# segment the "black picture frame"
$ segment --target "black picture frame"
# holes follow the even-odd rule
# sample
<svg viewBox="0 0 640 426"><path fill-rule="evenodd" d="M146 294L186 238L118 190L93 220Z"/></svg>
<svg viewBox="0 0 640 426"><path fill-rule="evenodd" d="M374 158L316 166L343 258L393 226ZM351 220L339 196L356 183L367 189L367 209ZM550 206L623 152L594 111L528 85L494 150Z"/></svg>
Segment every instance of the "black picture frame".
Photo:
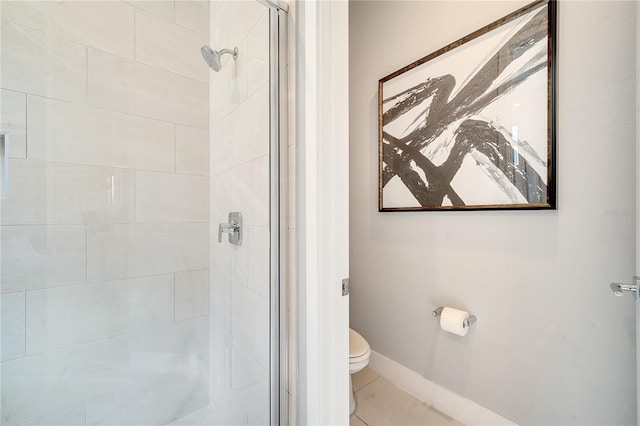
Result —
<svg viewBox="0 0 640 426"><path fill-rule="evenodd" d="M379 211L533 209L556 209L556 131L555 96L557 7L555 0L541 0L530 4L438 50L379 80L378 109L379 141Z"/></svg>

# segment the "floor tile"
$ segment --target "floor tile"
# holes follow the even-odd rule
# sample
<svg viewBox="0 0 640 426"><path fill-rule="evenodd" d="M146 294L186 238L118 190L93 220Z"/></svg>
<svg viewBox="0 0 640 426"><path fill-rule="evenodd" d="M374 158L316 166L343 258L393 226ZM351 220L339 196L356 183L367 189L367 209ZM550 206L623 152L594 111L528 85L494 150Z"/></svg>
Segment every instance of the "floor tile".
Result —
<svg viewBox="0 0 640 426"><path fill-rule="evenodd" d="M369 426L386 425L405 425L420 426L453 425L457 423L433 409L426 404L410 395L386 379L381 377L356 392L357 404L356 415Z"/></svg>
<svg viewBox="0 0 640 426"><path fill-rule="evenodd" d="M352 415L350 418L350 426L368 426L362 420L355 415Z"/></svg>
<svg viewBox="0 0 640 426"><path fill-rule="evenodd" d="M435 409L431 407L430 412L428 416L426 424L431 425L462 426L463 424L457 421Z"/></svg>
<svg viewBox="0 0 640 426"><path fill-rule="evenodd" d="M379 377L381 376L378 373L371 369L366 367L357 373L353 374L352 377L353 388L356 392Z"/></svg>

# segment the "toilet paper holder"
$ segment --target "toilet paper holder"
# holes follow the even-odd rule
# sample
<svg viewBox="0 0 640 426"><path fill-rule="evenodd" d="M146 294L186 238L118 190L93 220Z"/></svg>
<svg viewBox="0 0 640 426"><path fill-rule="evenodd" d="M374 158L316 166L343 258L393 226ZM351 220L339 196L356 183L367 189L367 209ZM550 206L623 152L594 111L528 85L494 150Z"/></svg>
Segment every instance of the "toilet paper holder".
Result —
<svg viewBox="0 0 640 426"><path fill-rule="evenodd" d="M477 317L474 315L470 315L469 318L463 321L463 328L467 328L469 327L477 321ZM444 308L444 307L440 306L432 312L433 316L436 317L442 316L441 315Z"/></svg>

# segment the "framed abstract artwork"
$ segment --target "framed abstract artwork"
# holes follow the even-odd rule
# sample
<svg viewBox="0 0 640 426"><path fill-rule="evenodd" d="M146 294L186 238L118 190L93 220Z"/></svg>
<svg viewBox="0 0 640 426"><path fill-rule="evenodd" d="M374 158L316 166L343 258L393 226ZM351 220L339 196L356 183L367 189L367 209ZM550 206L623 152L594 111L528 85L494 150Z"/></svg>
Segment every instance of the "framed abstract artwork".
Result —
<svg viewBox="0 0 640 426"><path fill-rule="evenodd" d="M379 80L379 211L435 210L530 209L556 209L555 172L555 68L556 0L541 0L533 3Z"/></svg>

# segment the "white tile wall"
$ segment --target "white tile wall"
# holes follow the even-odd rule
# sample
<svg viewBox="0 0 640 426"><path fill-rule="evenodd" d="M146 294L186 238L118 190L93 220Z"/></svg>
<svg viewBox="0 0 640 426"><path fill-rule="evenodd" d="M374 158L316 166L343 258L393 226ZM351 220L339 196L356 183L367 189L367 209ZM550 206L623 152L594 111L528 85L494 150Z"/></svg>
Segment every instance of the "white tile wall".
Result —
<svg viewBox="0 0 640 426"><path fill-rule="evenodd" d="M179 173L209 176L209 133L205 130L178 125L176 127L176 172ZM213 135L217 138L221 136L215 131Z"/></svg>
<svg viewBox="0 0 640 426"><path fill-rule="evenodd" d="M1 84L3 88L70 101L84 102L86 98L86 49L83 45L60 38L50 37L36 30L4 22L1 28L1 47L0 58L3 64Z"/></svg>
<svg viewBox="0 0 640 426"><path fill-rule="evenodd" d="M223 119L234 109L239 105L246 100L248 91L248 61L246 53L246 39L234 44L230 43L220 42L213 38L212 44L216 46L231 46L228 48L233 48L238 47L239 51L237 60L231 59L229 55L225 55L222 59L223 66L219 72L210 71L210 95L211 99L218 99L210 104L212 123L216 124Z"/></svg>
<svg viewBox="0 0 640 426"><path fill-rule="evenodd" d="M2 218L2 225L35 224L71 224L120 223L133 221L134 194L134 174L133 170L54 162L11 159L10 164L11 197L1 200Z"/></svg>
<svg viewBox="0 0 640 426"><path fill-rule="evenodd" d="M218 20L216 20L217 25L212 27L212 38L215 42L225 46L238 45L241 41L245 39L251 30L262 17L268 14L268 8L258 2L252 1L229 1L222 14Z"/></svg>
<svg viewBox="0 0 640 426"><path fill-rule="evenodd" d="M175 23L205 36L209 36L209 1L205 0L181 0L175 2ZM217 2L217 0L213 0L213 4Z"/></svg>
<svg viewBox="0 0 640 426"><path fill-rule="evenodd" d="M123 3L114 1L99 1L95 2L77 1L58 1L54 2L44 1L2 1L2 20L17 23L40 31L49 35L48 39L53 41L53 36L59 37L129 58L133 58L133 28L134 12L132 8Z"/></svg>
<svg viewBox="0 0 640 426"><path fill-rule="evenodd" d="M86 424L91 426L136 425L163 425L204 407L208 404L208 394L205 381L197 375L165 375L154 379L133 388L87 403Z"/></svg>
<svg viewBox="0 0 640 426"><path fill-rule="evenodd" d="M26 306L29 313L26 324L27 339L26 344L27 355L53 350L163 324L172 323L174 316L174 274L170 274L84 285L78 285L27 292Z"/></svg>
<svg viewBox="0 0 640 426"><path fill-rule="evenodd" d="M270 64L269 60L270 56L269 45L270 36L269 27L269 14L264 14L248 35L247 48L248 62L248 93L250 95L269 81Z"/></svg>
<svg viewBox="0 0 640 426"><path fill-rule="evenodd" d="M234 343L246 350L261 367L267 369L269 365L269 300L259 295L244 287L239 286L235 286L232 290L232 334Z"/></svg>
<svg viewBox="0 0 640 426"><path fill-rule="evenodd" d="M11 133L11 199L1 201L1 331L2 425L166 424L208 404L208 273L209 211L208 70L200 56L199 47L207 42L207 2L113 1L0 2L2 22L2 61L0 130Z"/></svg>
<svg viewBox="0 0 640 426"><path fill-rule="evenodd" d="M211 134L214 141L211 148L211 173L218 173L230 169L233 165L233 139L232 116L227 116L212 127L212 131Z"/></svg>
<svg viewBox="0 0 640 426"><path fill-rule="evenodd" d="M209 214L208 208L209 178L205 176L199 176L140 171L136 171L135 177L136 185L135 191L136 205L136 223L202 222L207 222Z"/></svg>
<svg viewBox="0 0 640 426"><path fill-rule="evenodd" d="M269 394L269 389L268 370L261 367L252 359L251 355L240 347L234 346L232 352L232 386L231 393L238 406L247 414L249 424L254 425L264 425L269 424L269 399L264 397Z"/></svg>
<svg viewBox="0 0 640 426"><path fill-rule="evenodd" d="M164 171L173 171L175 166L175 147L174 124L90 107L86 106L30 96L28 100L27 113L29 140L29 158L41 160Z"/></svg>
<svg viewBox="0 0 640 426"><path fill-rule="evenodd" d="M16 292L14 293L0 294L0 322L1 329L0 332L1 339L0 352L0 358L1 362L25 356L25 292Z"/></svg>
<svg viewBox="0 0 640 426"><path fill-rule="evenodd" d="M45 226L2 226L1 239L2 267L1 274L2 280L1 289L3 293L36 289L83 283L86 279L86 233L85 226L69 226L65 225Z"/></svg>
<svg viewBox="0 0 640 426"><path fill-rule="evenodd" d="M252 95L236 109L231 113L232 123L232 150L233 164L236 166L269 154L270 127L269 124L270 93L268 84L264 84L259 90Z"/></svg>
<svg viewBox="0 0 640 426"><path fill-rule="evenodd" d="M209 225L205 223L177 223L175 224L127 224L87 227L87 281L92 282L193 270L208 268L208 233Z"/></svg>
<svg viewBox="0 0 640 426"><path fill-rule="evenodd" d="M9 134L9 156L16 158L26 158L26 94L3 89L0 92L0 131Z"/></svg>
<svg viewBox="0 0 640 426"><path fill-rule="evenodd" d="M268 298L270 293L269 282L270 284L270 235L269 228L265 226L250 226L248 229L247 249L249 262L248 263L247 282L248 288L264 298Z"/></svg>
<svg viewBox="0 0 640 426"><path fill-rule="evenodd" d="M216 415L215 411L210 405L204 408L196 411L175 421L170 423L168 426L207 426L224 424L219 421Z"/></svg>
<svg viewBox="0 0 640 426"><path fill-rule="evenodd" d="M197 80L208 82L208 66L203 60L200 54L200 48L208 42L206 36L199 34L145 12L136 11L135 34L136 38L135 51L135 61L165 69Z"/></svg>
<svg viewBox="0 0 640 426"><path fill-rule="evenodd" d="M2 422L8 426L17 425L40 418L77 405L136 387L155 379L172 375L177 382L202 374L206 376L206 362L208 321L204 318L179 322L152 329L101 340L2 363ZM173 406L176 412L181 401L175 401Z"/></svg>
<svg viewBox="0 0 640 426"><path fill-rule="evenodd" d="M232 192L231 196L232 200L232 208L236 211L243 211L243 220L246 225L254 225L269 226L269 156L265 156L238 166L232 169L232 177L231 184Z"/></svg>
<svg viewBox="0 0 640 426"><path fill-rule="evenodd" d="M86 414L84 404L71 408L70 408L54 414L42 417L36 420L24 424L24 426L84 426Z"/></svg>
<svg viewBox="0 0 640 426"><path fill-rule="evenodd" d="M175 22L174 21L175 12L174 14L175 4L174 0L142 0L138 1L126 1L124 2L133 6L138 9L146 11L171 22Z"/></svg>
<svg viewBox="0 0 640 426"><path fill-rule="evenodd" d="M232 381L231 387L235 390L266 381L269 377L269 371L256 362L251 353L246 349L239 345L232 345L231 372Z"/></svg>
<svg viewBox="0 0 640 426"><path fill-rule="evenodd" d="M175 320L178 321L208 315L209 307L209 270L194 271L180 272L175 274Z"/></svg>
<svg viewBox="0 0 640 426"><path fill-rule="evenodd" d="M88 50L88 67L87 100L88 104L95 107L206 129L208 125L208 87L207 83L178 75L172 72L92 49Z"/></svg>

